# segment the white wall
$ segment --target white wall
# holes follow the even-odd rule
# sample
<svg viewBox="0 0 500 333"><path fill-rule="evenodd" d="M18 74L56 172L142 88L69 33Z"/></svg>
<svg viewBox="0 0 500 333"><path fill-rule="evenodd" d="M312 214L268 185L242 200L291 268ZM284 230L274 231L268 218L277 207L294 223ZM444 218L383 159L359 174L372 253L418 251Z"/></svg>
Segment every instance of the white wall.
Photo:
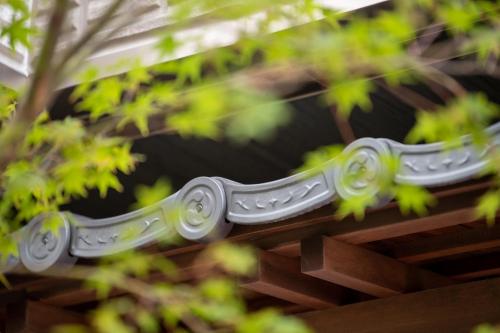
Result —
<svg viewBox="0 0 500 333"><path fill-rule="evenodd" d="M101 76L118 74L126 71L129 67L125 66L117 67L115 63L139 59L143 65L151 65L194 54L210 48L225 46L232 44L237 40L243 26L247 32L252 29L252 25L258 17L254 17L244 20L214 24L183 31L177 34L176 39L185 40L196 40L196 42L186 42L174 55L167 57L161 57L155 48L158 38L158 29L168 23L168 12L165 0L127 0L130 2L118 13L123 17L132 12L134 6L151 9L147 13L138 19L133 17L128 18L129 23L106 41L103 46L86 60L85 66L99 65ZM113 0L72 0L72 7L70 13L70 20L65 28L59 47L62 51L99 18ZM36 46L41 41L33 41L35 51L31 53L24 49L14 52L8 49L8 40L0 40L0 82L11 87L17 87L23 84L30 75L31 69L32 55L36 53ZM326 7L343 11L351 11L387 0L318 0L320 4ZM41 5L48 1L34 0L32 7L37 14L33 24L42 28L47 22L48 10ZM11 15L4 7L0 6L0 20L7 21ZM68 86L77 83L77 79L69 77L63 86ZM290 26L286 24L276 27L276 30ZM101 32L104 37L108 34L110 30Z"/></svg>

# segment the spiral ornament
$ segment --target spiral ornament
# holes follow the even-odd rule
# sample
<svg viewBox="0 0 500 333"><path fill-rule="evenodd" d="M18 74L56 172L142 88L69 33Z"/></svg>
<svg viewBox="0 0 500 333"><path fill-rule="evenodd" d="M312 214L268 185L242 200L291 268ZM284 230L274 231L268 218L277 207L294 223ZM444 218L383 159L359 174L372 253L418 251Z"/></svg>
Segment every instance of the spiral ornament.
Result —
<svg viewBox="0 0 500 333"><path fill-rule="evenodd" d="M178 216L176 226L177 232L185 239L196 241L209 241L224 238L230 231L233 225L225 221L226 209L226 198L223 186L219 181L208 177L201 177L192 180L181 189L177 198L177 202Z"/></svg>
<svg viewBox="0 0 500 333"><path fill-rule="evenodd" d="M57 235L52 232L42 230L44 216L35 217L28 225L20 245L20 258L22 263L29 271L37 273L68 268L75 263L76 258L71 256L69 250L70 246L71 230L70 224L64 215L62 214L63 222Z"/></svg>
<svg viewBox="0 0 500 333"><path fill-rule="evenodd" d="M390 152L387 146L382 142L378 140L370 138L363 138L349 145L344 152L345 159L341 160L340 164L336 169L334 173L334 181L337 192L342 199L348 199L361 196L372 196L376 197L377 206L386 203L390 200L386 193L381 193L382 187L384 183L390 175L383 161L383 156L389 156Z"/></svg>

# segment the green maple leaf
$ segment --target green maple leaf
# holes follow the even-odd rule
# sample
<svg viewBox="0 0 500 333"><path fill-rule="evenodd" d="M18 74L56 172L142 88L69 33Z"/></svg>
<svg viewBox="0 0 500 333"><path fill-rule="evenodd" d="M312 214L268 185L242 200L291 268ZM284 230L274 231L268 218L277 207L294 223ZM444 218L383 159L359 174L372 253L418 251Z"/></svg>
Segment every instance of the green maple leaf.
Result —
<svg viewBox="0 0 500 333"><path fill-rule="evenodd" d="M126 125L129 123L133 123L139 130L142 135L145 136L149 133L149 117L153 115L157 111L153 104L153 100L151 95L147 94L140 94L136 100L123 106L122 110L123 116L117 126L118 129L122 129Z"/></svg>
<svg viewBox="0 0 500 333"><path fill-rule="evenodd" d="M399 205L401 212L405 215L411 212L415 212L419 215L423 215L427 214L427 207L435 204L436 200L427 190L419 186L404 184L396 187L395 193L395 197Z"/></svg>
<svg viewBox="0 0 500 333"><path fill-rule="evenodd" d="M313 151L307 153L304 158L304 162L302 166L295 171L297 172L306 172L311 170L320 169L325 167L327 163L331 161L342 153L344 148L342 145L332 145L328 146L321 147Z"/></svg>
<svg viewBox="0 0 500 333"><path fill-rule="evenodd" d="M256 267L256 260L254 252L252 248L247 246L236 245L225 242L223 243L215 244L208 250L209 257L228 272L241 276L253 273Z"/></svg>
<svg viewBox="0 0 500 333"><path fill-rule="evenodd" d="M133 208L138 209L150 206L164 199L169 196L172 192L172 186L166 179L160 179L152 186L139 185L135 190L135 194L137 201Z"/></svg>
<svg viewBox="0 0 500 333"><path fill-rule="evenodd" d="M415 30L410 21L406 19L406 17L402 16L397 13L384 12L374 20L375 26L383 31L392 35L398 39L398 41L405 41L413 38L415 34Z"/></svg>
<svg viewBox="0 0 500 333"><path fill-rule="evenodd" d="M23 47L30 48L31 44L30 42L30 38L36 30L29 26L29 17L25 17L17 18L1 29L0 37L4 37L8 38L10 47L14 50L16 50L18 45L22 45Z"/></svg>
<svg viewBox="0 0 500 333"><path fill-rule="evenodd" d="M91 119L95 120L106 114L112 113L121 100L122 92L123 94L124 84L116 77L100 80L93 88L83 93L82 99L76 108L79 111L86 111L90 112Z"/></svg>
<svg viewBox="0 0 500 333"><path fill-rule="evenodd" d="M500 333L500 327L495 327L489 324L482 324L480 325L474 329L473 333Z"/></svg>
<svg viewBox="0 0 500 333"><path fill-rule="evenodd" d="M200 88L189 93L186 98L189 104L186 110L181 112L176 113L166 118L167 127L177 130L181 136L190 136L214 138L220 137L221 133L221 125L228 110L226 102L226 91L214 85Z"/></svg>
<svg viewBox="0 0 500 333"><path fill-rule="evenodd" d="M66 162L62 163L55 167L54 171L54 175L59 183L62 184L64 193L66 193L72 196L79 196L84 197L87 195L87 191L88 179L84 176L85 172L85 166L77 161L70 160Z"/></svg>
<svg viewBox="0 0 500 333"><path fill-rule="evenodd" d="M497 28L493 30L485 28L481 28L473 31L471 34L472 35L470 39L464 43L463 48L464 51L472 51L477 52L478 58L481 60L486 61L491 54L497 57L500 56L500 32Z"/></svg>
<svg viewBox="0 0 500 333"><path fill-rule="evenodd" d="M370 109L372 105L370 97L370 92L372 92L374 88L373 83L367 79L356 79L352 80L346 80L341 83L330 86L326 96L328 102L336 105L338 110L342 115L348 117L354 107L359 106L361 109L366 110Z"/></svg>
<svg viewBox="0 0 500 333"><path fill-rule="evenodd" d="M476 216L479 218L485 218L488 224L492 226L495 222L496 216L500 208L500 190L493 191L492 190L481 196L478 203L476 207Z"/></svg>
<svg viewBox="0 0 500 333"><path fill-rule="evenodd" d="M14 12L18 12L24 15L28 15L30 12L30 10L27 2L23 0L7 0L6 3Z"/></svg>
<svg viewBox="0 0 500 333"><path fill-rule="evenodd" d="M156 46L156 47L160 52L162 56L164 56L171 55L178 47L178 43L174 37L169 33L162 36Z"/></svg>
<svg viewBox="0 0 500 333"><path fill-rule="evenodd" d="M438 16L450 27L452 31L459 32L465 32L471 29L480 17L481 13L478 7L474 2L468 1L464 3L454 1L446 5L439 7Z"/></svg>
<svg viewBox="0 0 500 333"><path fill-rule="evenodd" d="M372 195L360 195L348 199L342 200L339 205L336 215L337 218L342 219L352 214L353 214L356 220L359 221L364 219L366 209L376 203L376 198Z"/></svg>
<svg viewBox="0 0 500 333"><path fill-rule="evenodd" d="M250 89L245 90L233 90L229 92L232 96L229 99L230 109L239 111L232 113L228 119L226 126L226 136L237 143L245 143L251 140L264 141L270 139L277 128L285 125L290 121L291 117L290 111L285 103L283 103L273 96L265 92L261 92Z"/></svg>
<svg viewBox="0 0 500 333"><path fill-rule="evenodd" d="M311 330L307 327L298 319L290 316L284 316L275 310L273 309L265 309L248 315L237 327L236 333L272 332L302 333L311 333Z"/></svg>

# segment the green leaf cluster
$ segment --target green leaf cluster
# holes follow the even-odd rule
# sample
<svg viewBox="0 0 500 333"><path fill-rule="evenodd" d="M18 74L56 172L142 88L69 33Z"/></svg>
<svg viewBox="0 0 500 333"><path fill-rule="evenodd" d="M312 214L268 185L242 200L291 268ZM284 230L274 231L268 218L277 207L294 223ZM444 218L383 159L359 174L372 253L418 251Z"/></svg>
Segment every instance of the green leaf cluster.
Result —
<svg viewBox="0 0 500 333"><path fill-rule="evenodd" d="M3 124L6 120L10 119L12 115L16 108L18 94L13 90L6 87L0 85L0 124Z"/></svg>
<svg viewBox="0 0 500 333"><path fill-rule="evenodd" d="M20 0L5 0L0 3L6 11L10 11L10 17L7 22L2 22L0 26L0 37L7 38L8 41L12 50L17 50L20 45L28 50L31 46L32 36L38 31L33 27L32 27L30 22L31 18L31 11L26 1Z"/></svg>
<svg viewBox="0 0 500 333"><path fill-rule="evenodd" d="M414 143L421 141L432 142L444 141L451 146L458 146L462 144L461 137L469 133L477 145L484 145L488 140L488 135L484 130L492 121L500 116L500 109L498 105L489 101L482 93L470 93L451 102L435 110L420 111L417 116L417 123L408 135L408 141Z"/></svg>
<svg viewBox="0 0 500 333"><path fill-rule="evenodd" d="M499 327L495 327L491 325L487 324L483 324L481 325L480 325L473 330L473 333L496 333L500 332L500 328Z"/></svg>
<svg viewBox="0 0 500 333"><path fill-rule="evenodd" d="M160 178L152 186L138 185L135 191L136 201L133 207L135 209L139 209L151 206L156 203L168 197L173 192L171 184L165 178Z"/></svg>
<svg viewBox="0 0 500 333"><path fill-rule="evenodd" d="M176 130L180 135L187 136L205 137L216 139L226 136L235 142L244 143L252 139L259 140L269 139L276 129L288 123L290 119L290 114L285 104L281 102L274 96L268 93L254 90L250 87L231 87L227 85L208 85L189 92L185 97L187 105L185 110L167 117L167 127Z"/></svg>

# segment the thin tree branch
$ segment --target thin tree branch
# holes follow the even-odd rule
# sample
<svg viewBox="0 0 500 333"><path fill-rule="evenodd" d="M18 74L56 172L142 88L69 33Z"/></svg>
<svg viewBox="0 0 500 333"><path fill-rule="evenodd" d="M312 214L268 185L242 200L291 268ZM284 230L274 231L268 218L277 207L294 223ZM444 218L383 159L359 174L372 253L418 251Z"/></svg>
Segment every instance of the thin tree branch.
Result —
<svg viewBox="0 0 500 333"><path fill-rule="evenodd" d="M444 102L446 102L450 99L453 98L453 94L446 89L446 88L439 84L433 81L426 78L423 78L423 79L425 83L432 91L434 93Z"/></svg>
<svg viewBox="0 0 500 333"><path fill-rule="evenodd" d="M432 66L426 66L424 70L421 73L430 80L440 84L445 87L457 97L465 96L467 93L467 91L457 80Z"/></svg>
<svg viewBox="0 0 500 333"><path fill-rule="evenodd" d="M396 86L392 87L388 85L380 80L375 80L375 83L387 91L400 100L418 110L426 110L428 111L436 109L437 105L428 99L409 88L402 86Z"/></svg>
<svg viewBox="0 0 500 333"><path fill-rule="evenodd" d="M62 73L64 68L66 64L88 44L96 35L98 33L107 25L112 18L116 11L121 7L125 0L115 0L111 5L94 25L84 33L84 35L64 53L60 62L55 66L56 70L56 73Z"/></svg>
<svg viewBox="0 0 500 333"><path fill-rule="evenodd" d="M347 145L355 141L356 137L352 128L347 118L340 115L335 106L331 106L333 107L330 107L330 111L333 117L340 134L343 140L345 145Z"/></svg>
<svg viewBox="0 0 500 333"><path fill-rule="evenodd" d="M444 24L435 24L429 26L425 28L424 32L409 46L409 52L415 56L420 56L425 53L425 52L434 42L437 38L444 30Z"/></svg>
<svg viewBox="0 0 500 333"><path fill-rule="evenodd" d="M496 78L500 77L500 69L496 63L492 66L483 65L477 61L465 60L456 60L450 61L437 63L433 66L443 72L449 75L488 75L492 76Z"/></svg>
<svg viewBox="0 0 500 333"><path fill-rule="evenodd" d="M82 68L86 59L96 51L106 46L106 43L110 41L118 32L128 25L130 25L131 20L135 20L140 17L149 12L151 8L146 7L132 13L126 13L129 15L120 15L116 20L122 21L112 29L102 36L96 41L92 38L88 40L87 45L83 45L79 51L74 53L64 66L62 66L57 72L61 74L59 76L60 80L59 84L61 84L64 78L71 77ZM119 0L123 2L127 0Z"/></svg>
<svg viewBox="0 0 500 333"><path fill-rule="evenodd" d="M0 171L4 169L19 154L20 148L23 142L23 137L38 115L43 112L54 97L53 92L55 83L52 63L59 38L63 29L69 5L67 0L57 0L54 5L43 44L28 91L15 113L10 123L6 125L0 141Z"/></svg>

